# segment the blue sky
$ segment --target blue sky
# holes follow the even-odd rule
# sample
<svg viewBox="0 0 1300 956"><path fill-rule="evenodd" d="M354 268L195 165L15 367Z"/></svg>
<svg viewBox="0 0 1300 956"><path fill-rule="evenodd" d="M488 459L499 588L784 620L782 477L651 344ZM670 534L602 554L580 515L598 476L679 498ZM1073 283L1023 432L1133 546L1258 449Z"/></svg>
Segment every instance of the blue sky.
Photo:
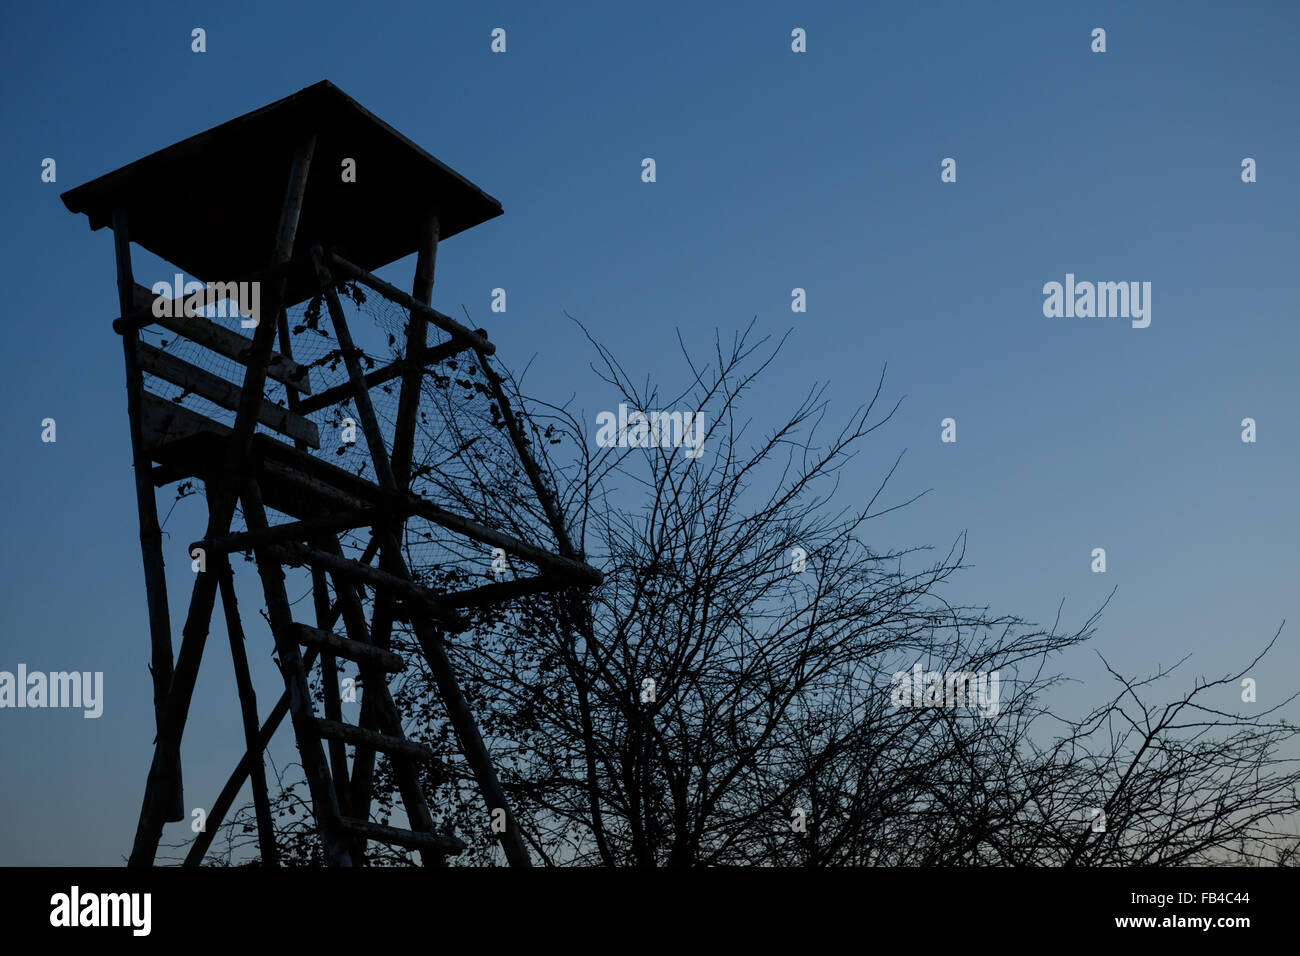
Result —
<svg viewBox="0 0 1300 956"><path fill-rule="evenodd" d="M872 526L882 545L948 544L965 529L971 565L945 593L1049 622L1064 599L1066 623L1079 623L1116 587L1094 646L1122 669L1140 674L1194 652L1189 673L1217 676L1253 656L1282 621L1300 618L1296 555L1300 434L1295 393L1299 61L1295 4L752 4L714 11L697 5L467 4L81 4L10 11L0 32L6 285L4 528L0 669L104 671L105 714L0 709L0 863L118 864L130 847L152 744L149 648L127 430L111 236L65 211L58 194L148 153L325 78L501 201L506 214L441 246L434 305L488 328L508 366L531 364L527 390L595 412L617 404L587 367L593 357L566 309L636 372L681 385L675 328L694 349L755 320L760 333L794 333L749 410L757 422L774 422L817 380L829 380L833 408L849 416L887 363L886 397L907 399L841 487L847 505L865 499L899 451L908 450L891 486L896 501L932 488L918 503ZM238 713L223 632L215 627L185 741L186 805L210 802L240 753ZM1069 273L1081 280L1152 282L1152 322L1044 318L1042 286ZM202 526L201 503L190 498L169 519L172 620L178 633L191 576L182 549ZM1300 682L1294 622L1260 681L1260 705L1276 702ZM269 634L249 627L263 713L277 695ZM1061 665L1084 683L1063 699L1081 704L1105 690L1091 650ZM492 288L508 289L508 313L488 312ZM941 444L939 421L957 419L958 443ZM1092 548L1107 548L1108 573L1090 573ZM1242 157L1258 161L1258 183L1240 181ZM942 158L957 159L957 183L940 183ZM808 53L790 52L792 28L807 30ZM1107 29L1107 53L1090 52L1092 28ZM57 443L40 442L42 418L57 419ZM207 53L190 52L192 28L207 30ZM494 27L507 30L507 53L489 52ZM808 312L791 312L792 288L807 289ZM1258 443L1242 443L1240 420L1257 421ZM57 160L57 183L40 181L42 158ZM286 732L273 751L281 765L294 757ZM657 160L657 183L640 181L645 156ZM384 271L406 287L412 260Z"/></svg>

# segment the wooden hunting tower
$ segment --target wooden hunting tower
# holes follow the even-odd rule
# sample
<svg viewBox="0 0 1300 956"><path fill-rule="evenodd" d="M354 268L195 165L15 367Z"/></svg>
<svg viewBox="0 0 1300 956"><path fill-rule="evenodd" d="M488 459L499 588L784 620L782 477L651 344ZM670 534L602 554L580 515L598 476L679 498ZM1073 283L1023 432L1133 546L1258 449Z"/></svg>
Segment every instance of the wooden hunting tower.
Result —
<svg viewBox="0 0 1300 956"><path fill-rule="evenodd" d="M572 545L489 356L496 350L484 331L467 328L431 306L437 243L501 214L499 203L356 103L326 80L66 192L66 207L113 231L120 317L112 324L123 340L130 430L150 628L157 737L130 865L153 866L164 823L185 819L179 750L217 595L221 594L247 751L211 808L185 863L197 864L245 781L251 778L262 862L273 866L277 855L262 754L286 713L290 716L327 862L360 866L368 840L418 850L425 865L438 865L465 845L453 835L435 832L418 771L431 751L406 737L386 677L407 665L390 643L395 621L407 622L430 670L489 814L504 809L507 826L498 836L511 865L528 865L528 852L447 654L445 644L466 626L461 610L601 580ZM522 540L412 493L412 455L425 376L458 357L480 367L511 446L553 532L555 551ZM404 530L415 519L486 548L501 549L536 569L535 575L458 591L438 591L417 582L402 553ZM196 478L202 482L208 510L207 533L189 548L197 569L177 655L173 651L155 488ZM259 723L228 555L243 552L255 558L286 691L268 717ZM167 298L133 281L130 242L207 284L198 304L258 288L261 307L234 328ZM367 287L400 312L406 336L390 363L366 373L339 292L347 283ZM326 305L346 380L314 392L312 377L324 364L295 362L287 310L307 301ZM321 445L317 416L346 406L360 424L373 480L311 453ZM370 821L376 751L388 755L411 829ZM317 623L295 623L283 567L310 567ZM358 724L341 720L337 660L354 662L364 687ZM409 295L372 275L373 270L417 252L413 289ZM401 385L386 441L370 392ZM309 684L312 665L320 666L324 716L317 716ZM369 536L363 555L348 558L339 540ZM154 325L173 336L156 347L141 338ZM184 390L170 400L145 389L156 382ZM169 340L213 361L179 359ZM208 403L201 412L180 402L193 395Z"/></svg>

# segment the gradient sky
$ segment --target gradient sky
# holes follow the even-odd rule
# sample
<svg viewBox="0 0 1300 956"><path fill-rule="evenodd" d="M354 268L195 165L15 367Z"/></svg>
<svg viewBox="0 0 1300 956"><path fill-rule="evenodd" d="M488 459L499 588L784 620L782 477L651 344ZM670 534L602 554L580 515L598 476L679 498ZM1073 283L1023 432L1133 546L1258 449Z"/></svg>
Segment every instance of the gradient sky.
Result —
<svg viewBox="0 0 1300 956"><path fill-rule="evenodd" d="M900 450L891 503L932 488L919 502L872 525L873 544L946 546L966 529L971 567L943 593L1049 623L1064 600L1064 624L1079 624L1117 587L1093 648L1137 675L1194 653L1182 683L1244 664L1289 619L1273 663L1258 675L1261 707L1300 687L1298 564L1297 215L1300 211L1299 6L1292 3L996 4L743 4L719 12L700 4L302 4L78 3L11 9L0 37L5 288L9 303L0 396L4 408L1 669L104 671L105 713L95 721L73 711L0 710L0 864L119 864L131 845L154 733L147 624L128 438L111 236L65 211L58 194L139 157L326 78L503 203L506 214L441 246L433 304L488 328L506 365L530 368L526 390L595 412L617 404L587 367L593 356L566 309L636 372L679 386L685 372L673 329L698 350L756 319L760 334L794 333L748 409L757 423L772 424L820 379L842 419L866 398L887 361L886 398L905 403L849 471L844 504L863 502ZM243 749L228 652L219 622L198 685L183 750L187 807L208 805ZM1152 322L1044 318L1042 286L1070 272L1080 279L1152 282ZM202 503L190 498L169 519L166 551L176 643L192 579L183 548L202 528ZM278 694L269 633L256 623L251 571L238 572L263 714ZM1080 707L1107 691L1092 649L1060 662L1084 683L1061 698ZM295 755L287 727L272 750L281 766ZM489 313L490 289L507 289L509 312ZM1107 548L1108 573L1090 573L1091 548ZM939 421L957 419L958 443L941 444ZM941 158L957 159L958 182L940 183ZM382 273L408 287L413 259ZM489 52L492 28L507 29L507 53ZM808 53L790 52L792 28L807 29ZM40 442L42 418L57 419L58 443ZM807 289L808 312L791 313L791 288ZM1090 52L1090 30L1107 29L1107 53ZM42 158L57 159L57 184L40 181ZM1258 443L1239 440L1245 416L1258 421ZM207 30L207 53L190 52L193 27ZM1245 156L1258 161L1258 183L1240 181ZM645 156L657 160L657 183L640 181ZM153 277L137 249L137 280ZM190 836L176 823L163 842Z"/></svg>

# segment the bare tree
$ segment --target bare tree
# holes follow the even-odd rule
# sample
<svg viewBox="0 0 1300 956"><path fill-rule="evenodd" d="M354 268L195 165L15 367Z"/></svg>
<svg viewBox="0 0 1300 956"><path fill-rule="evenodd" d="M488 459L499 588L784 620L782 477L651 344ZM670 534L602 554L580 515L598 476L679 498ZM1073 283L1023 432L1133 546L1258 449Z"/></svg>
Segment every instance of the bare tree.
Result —
<svg viewBox="0 0 1300 956"><path fill-rule="evenodd" d="M813 386L789 415L767 431L742 415L745 399L779 357L781 343L752 342L749 331L715 347L703 365L683 346L689 386L667 399L649 384L637 387L615 357L593 340L598 372L614 400L637 410L686 407L705 422L700 455L680 446L591 447L588 422L566 407L522 399L517 382L495 380L465 361L430 376L414 488L484 523L592 562L607 575L600 588L530 597L478 614L450 650L536 859L552 865L1159 865L1294 861L1295 839L1284 830L1296 812L1300 769L1281 756L1297 730L1278 716L1293 698L1261 713L1231 714L1232 687L1278 640L1238 675L1204 682L1160 705L1146 699L1173 669L1137 681L1118 675L1115 695L1077 720L1054 713L1052 658L1091 639L1102 611L1070 631L946 602L941 586L963 566L964 537L939 556L927 548L877 549L866 540L871 521L916 501L885 499L898 457L879 467L880 480L866 503L845 508L839 482L847 466L898 406L882 407L883 372L869 403L832 429L824 386ZM496 852L430 679L417 672L395 691L403 711L419 715L410 733L441 755L426 779L438 821L471 844L458 863L492 863ZM460 587L476 576L496 577L485 556L455 551L431 526L407 529L410 563L429 587ZM965 700L950 685L941 699L899 698L897 676L923 674L1000 675L996 699ZM381 763L376 815L395 813L394 785ZM541 473L522 474L509 445L529 444ZM307 839L285 857L310 863ZM297 799L291 785L280 792L282 812ZM371 863L404 861L400 851Z"/></svg>

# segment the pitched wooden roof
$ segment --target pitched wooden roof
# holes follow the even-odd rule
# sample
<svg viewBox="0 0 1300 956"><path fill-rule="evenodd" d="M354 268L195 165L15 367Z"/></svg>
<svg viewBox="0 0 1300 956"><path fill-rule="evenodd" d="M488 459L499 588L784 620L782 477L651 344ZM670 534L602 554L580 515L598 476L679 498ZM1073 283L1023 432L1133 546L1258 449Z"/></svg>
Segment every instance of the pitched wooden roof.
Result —
<svg viewBox="0 0 1300 956"><path fill-rule="evenodd" d="M296 245L300 252L319 242L370 272L416 251L422 211L431 210L439 216L441 241L503 213L500 203L378 118L327 80L163 149L62 194L67 209L87 215L93 231L111 225L114 207L122 207L128 216L130 240L203 281L232 281L262 273L269 264L294 147L308 131L318 134ZM288 305L314 293L314 279L304 270L291 273ZM342 182L343 158L356 160L356 183Z"/></svg>

